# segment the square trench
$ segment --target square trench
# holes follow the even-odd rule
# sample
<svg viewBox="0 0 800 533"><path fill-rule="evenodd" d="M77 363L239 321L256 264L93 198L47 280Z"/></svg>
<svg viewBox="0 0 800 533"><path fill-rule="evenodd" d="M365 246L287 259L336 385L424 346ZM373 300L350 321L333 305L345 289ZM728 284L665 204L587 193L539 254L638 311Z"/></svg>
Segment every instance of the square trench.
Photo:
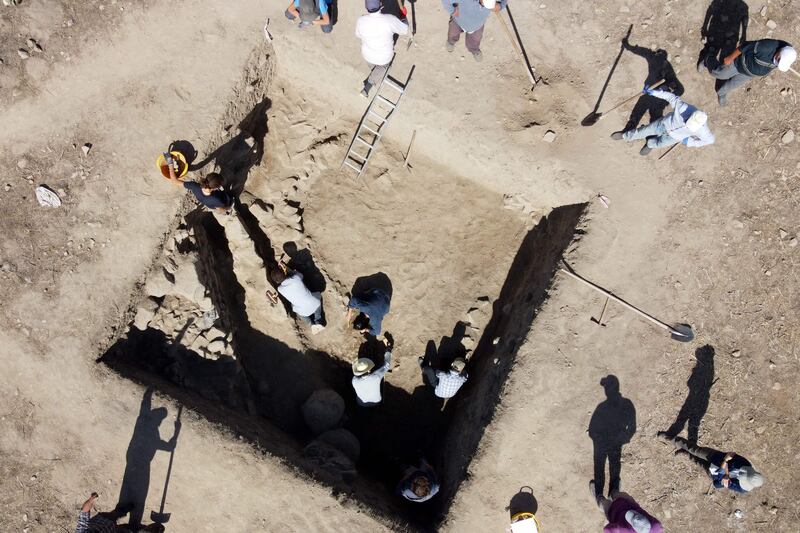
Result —
<svg viewBox="0 0 800 533"><path fill-rule="evenodd" d="M433 531L444 519L499 402L502 389L550 285L560 257L579 234L586 203L555 207L529 230L497 235L481 202L493 203L503 214L502 197L420 159L411 179L388 144L361 185L332 167L347 147L349 122L320 128L287 151L294 125L287 114L264 97L241 119L237 133L217 153L217 165L242 187L236 215L227 217L191 208L180 218L131 306L132 325L98 359L120 375L168 395L293 470L302 481L322 484L396 530ZM382 404L371 409L356 406L350 364L357 355L383 355L339 325L347 294L361 283L381 282L380 273L393 284L392 309L385 323L397 342L392 356L399 365L384 380ZM270 306L262 293L270 287L266 273L286 249L292 267L303 273L308 286L322 293L329 328L312 338L281 304ZM441 334L440 353L449 343L468 355L469 380L454 398L442 403L422 381L416 361ZM423 504L406 503L393 492L404 468L422 454L434 466L442 482L438 496ZM343 411L333 423L309 423L302 405L318 391L332 391L343 401ZM321 172L295 176L297 163L270 157L270 153L307 153ZM504 243L506 252L498 260L476 260L486 239ZM439 239L426 236L421 225L426 220ZM433 183L451 183L444 191L431 190ZM348 253L358 250L365 255L348 260ZM434 197L449 197L450 204L438 204ZM330 223L351 215L348 223ZM484 288L482 278L494 280Z"/></svg>

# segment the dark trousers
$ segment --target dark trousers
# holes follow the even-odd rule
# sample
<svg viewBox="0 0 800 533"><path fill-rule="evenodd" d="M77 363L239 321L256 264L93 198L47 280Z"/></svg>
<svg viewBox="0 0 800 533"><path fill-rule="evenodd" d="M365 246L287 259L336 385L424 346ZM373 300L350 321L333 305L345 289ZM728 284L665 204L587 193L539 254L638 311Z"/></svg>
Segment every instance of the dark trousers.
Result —
<svg viewBox="0 0 800 533"><path fill-rule="evenodd" d="M480 51L480 46L484 30L484 26L472 33L467 33L465 40L466 47L469 52L473 54ZM452 17L449 22L447 43L454 44L460 39L460 34L464 31L456 22Z"/></svg>

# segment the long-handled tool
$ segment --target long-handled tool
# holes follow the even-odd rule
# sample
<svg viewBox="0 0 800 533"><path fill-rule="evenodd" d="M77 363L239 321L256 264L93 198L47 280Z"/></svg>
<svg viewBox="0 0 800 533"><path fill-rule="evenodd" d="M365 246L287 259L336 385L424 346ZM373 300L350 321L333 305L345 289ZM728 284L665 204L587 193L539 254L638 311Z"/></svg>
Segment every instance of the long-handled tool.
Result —
<svg viewBox="0 0 800 533"><path fill-rule="evenodd" d="M165 483L164 490L162 496L159 512L151 511L150 517L153 522L163 524L168 522L171 516L171 513L165 513L164 511L168 487L170 479L174 456L177 445L177 440L181 427L180 418L182 411L182 406L179 406L175 424L175 432L173 438L174 444L171 451Z"/></svg>
<svg viewBox="0 0 800 533"><path fill-rule="evenodd" d="M688 342L694 339L694 333L689 325L681 324L669 325L642 311L606 290L591 282L585 279L568 269L563 268L559 268L559 271L564 273L606 296L607 299L600 317L596 322L604 326L602 322L609 299L618 303L661 328L669 332L672 339L682 342Z"/></svg>
<svg viewBox="0 0 800 533"><path fill-rule="evenodd" d="M665 157L676 147L681 143L675 143L661 155L658 158L659 161Z"/></svg>
<svg viewBox="0 0 800 533"><path fill-rule="evenodd" d="M416 130L413 130L412 135L411 141L410 141L406 155L404 159L404 166L407 170L411 171L411 167L409 163L410 158L416 135Z"/></svg>
<svg viewBox="0 0 800 533"><path fill-rule="evenodd" d="M522 39L515 22L510 6L506 5L506 11L519 47L530 77L532 80L534 85L542 80L542 78L536 79L536 71L530 61L525 48L523 44Z"/></svg>
<svg viewBox="0 0 800 533"><path fill-rule="evenodd" d="M507 24L499 12L496 11L495 14L503 27L511 43L513 48L525 65L525 68L533 87L536 85L536 81L530 68L529 69L525 58L510 30Z"/></svg>
<svg viewBox="0 0 800 533"><path fill-rule="evenodd" d="M587 126L594 124L596 119L591 118L596 114L614 72L625 49L625 43L630 37L632 31L633 25L630 24L625 37L621 43L619 52L613 63L605 81L600 94L592 112L584 118L580 125Z"/></svg>
<svg viewBox="0 0 800 533"><path fill-rule="evenodd" d="M411 30L412 28L411 36L408 41L406 49L409 50L413 42L417 29L416 20L415 6L416 0L407 0L411 5Z"/></svg>
<svg viewBox="0 0 800 533"><path fill-rule="evenodd" d="M594 111L585 117L581 123L584 126L592 126L604 117L608 113L637 98L641 97L641 92L636 92L638 93L620 102L604 112L598 112ZM662 85L665 81L663 78L649 88L654 89Z"/></svg>
<svg viewBox="0 0 800 533"><path fill-rule="evenodd" d="M791 67L790 66L788 70L795 74L796 76L800 77L800 72L797 71Z"/></svg>

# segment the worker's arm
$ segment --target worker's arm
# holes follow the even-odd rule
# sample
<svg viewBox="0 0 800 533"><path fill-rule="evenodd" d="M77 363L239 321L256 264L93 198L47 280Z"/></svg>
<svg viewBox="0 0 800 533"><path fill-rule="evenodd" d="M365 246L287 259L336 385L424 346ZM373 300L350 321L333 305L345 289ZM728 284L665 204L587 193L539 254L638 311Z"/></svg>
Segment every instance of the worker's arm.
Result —
<svg viewBox="0 0 800 533"><path fill-rule="evenodd" d="M667 101L672 106L677 109L682 100L677 96L671 92L658 89L647 89L646 93L657 98Z"/></svg>
<svg viewBox="0 0 800 533"><path fill-rule="evenodd" d="M701 130L683 140L682 143L688 147L700 147L712 144L715 142L715 137L711 131L705 125ZM726 464L728 459L723 462L723 466Z"/></svg>
<svg viewBox="0 0 800 533"><path fill-rule="evenodd" d="M292 0L286 10L287 13L289 13L295 17L299 17L301 15L300 14L297 8L296 8L294 0Z"/></svg>
<svg viewBox="0 0 800 533"><path fill-rule="evenodd" d="M734 62L736 58L740 56L742 52L741 47L739 47L723 59L723 63L726 65L730 65Z"/></svg>
<svg viewBox="0 0 800 533"><path fill-rule="evenodd" d="M408 32L408 24L402 21L398 18L393 16L391 21L392 29L396 34L402 35L406 35Z"/></svg>

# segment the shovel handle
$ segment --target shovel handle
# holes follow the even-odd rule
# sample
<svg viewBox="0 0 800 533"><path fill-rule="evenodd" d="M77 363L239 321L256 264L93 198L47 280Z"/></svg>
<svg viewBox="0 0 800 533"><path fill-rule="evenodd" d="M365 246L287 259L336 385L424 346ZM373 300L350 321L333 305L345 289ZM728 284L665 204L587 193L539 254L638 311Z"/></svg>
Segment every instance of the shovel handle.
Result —
<svg viewBox="0 0 800 533"><path fill-rule="evenodd" d="M641 92L640 92L628 98L627 98L601 114L605 114L618 108L632 100L637 98L641 96ZM657 82L648 88L656 88L662 85L666 80L662 79Z"/></svg>
<svg viewBox="0 0 800 533"><path fill-rule="evenodd" d="M790 71L797 76L800 77L800 72L797 71L791 67L789 67L789 71Z"/></svg>

